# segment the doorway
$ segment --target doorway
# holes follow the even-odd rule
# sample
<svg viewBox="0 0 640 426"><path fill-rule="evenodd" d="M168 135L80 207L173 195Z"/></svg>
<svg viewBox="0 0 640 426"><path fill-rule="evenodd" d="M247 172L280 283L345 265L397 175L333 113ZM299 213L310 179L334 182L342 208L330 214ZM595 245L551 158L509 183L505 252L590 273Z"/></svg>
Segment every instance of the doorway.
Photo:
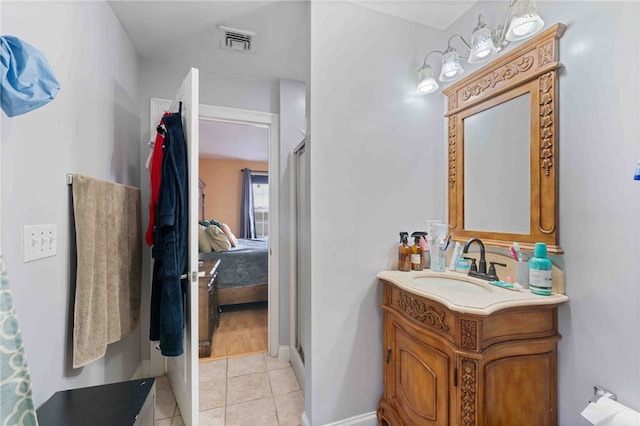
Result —
<svg viewBox="0 0 640 426"><path fill-rule="evenodd" d="M202 243L199 256L206 275L199 284L199 330L200 362L204 361L252 354L268 352L268 248L270 215L269 190L269 127L261 124L200 119L199 174L201 189L201 203L200 222L203 238L212 230L206 228L220 226L228 238L230 247L221 251L216 247L209 249Z"/></svg>
<svg viewBox="0 0 640 426"><path fill-rule="evenodd" d="M279 326L279 291L278 287L279 279L278 261L279 245L278 207L279 197L279 190L278 185L270 185L268 194L269 214L270 218L268 228L268 272L269 276L268 295L268 354L273 357L278 355L279 338L278 334ZM276 114L209 105L200 105L200 120L205 120L267 127L269 134L269 160L268 175L275 177L269 181L277 182L277 173L279 169L278 144L279 138L278 115Z"/></svg>
<svg viewBox="0 0 640 426"><path fill-rule="evenodd" d="M278 287L279 279L278 259L279 247L278 207L279 197L279 190L278 185L272 185L269 191L269 204L270 208L269 215L274 219L269 221L268 262L268 330L268 354L273 357L278 356L279 342L279 291ZM279 167L278 147L279 135L279 123L277 114L238 109L209 105L199 105L199 120L211 120L232 123L244 123L268 128L269 136L269 170L275 177ZM150 135L155 133L155 117L162 117L162 112L169 109L171 104L170 100L155 98L150 99L150 114L152 118L150 125ZM154 349L150 342L151 350L150 361L151 371L164 372L165 359ZM197 322L190 334L195 339L198 334ZM273 181L277 181L276 176Z"/></svg>

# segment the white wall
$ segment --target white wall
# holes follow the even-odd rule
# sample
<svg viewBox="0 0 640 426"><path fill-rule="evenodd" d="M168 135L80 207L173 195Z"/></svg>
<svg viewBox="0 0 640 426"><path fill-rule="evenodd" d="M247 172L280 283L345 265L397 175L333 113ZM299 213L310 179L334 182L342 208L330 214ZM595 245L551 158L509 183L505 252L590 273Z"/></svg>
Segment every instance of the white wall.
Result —
<svg viewBox="0 0 640 426"><path fill-rule="evenodd" d="M442 102L439 97L419 97L415 95L417 71L426 53L442 44L441 32L345 2L311 2L311 44L310 115L312 128L310 146L311 168L311 338L312 356L305 366L305 412L315 426L374 411L383 389L382 373L383 363L381 286L376 277L377 272L397 266L397 247L400 231L424 230L426 218L443 218L445 183Z"/></svg>
<svg viewBox="0 0 640 426"><path fill-rule="evenodd" d="M638 2L564 2L538 2L539 11L548 27L560 21L568 26L560 42L560 61L565 67L560 74L558 107L560 112L558 147L560 221L559 225L560 243L566 254L553 260L564 266L567 281L566 288L570 301L559 308L559 328L563 337L558 346L559 408L559 425L589 425L579 414L593 393L593 385L600 385L617 393L619 401L640 411L640 369L638 361L640 353L640 276L638 262L640 255L640 214L639 183L632 180L637 158L640 153L640 72L638 55L640 51L640 6ZM505 2L479 3L447 30L445 34L461 33L468 37L476 22L478 12L482 11L488 23L493 26L502 20L506 9Z"/></svg>
<svg viewBox="0 0 640 426"><path fill-rule="evenodd" d="M9 118L1 112L2 130L2 178L2 246L32 377L35 405L39 406L57 390L129 379L140 362L140 328L122 340L109 346L105 357L81 369L72 370L70 345L72 337L74 255L71 251L70 237L71 197L64 175L69 172L80 173L111 181L139 186L139 122L137 58L133 47L107 4L102 2L18 2L2 1L2 33L15 35L35 46L47 56L61 84L61 91L53 102L25 115ZM58 233L57 256L25 264L22 260L22 229L24 225L56 223Z"/></svg>
<svg viewBox="0 0 640 426"><path fill-rule="evenodd" d="M306 91L305 82L281 78L280 83L279 99L280 123L280 145L279 149L280 155L280 170L277 176L280 187L279 196L279 221L280 225L279 254L279 269L280 273L279 288L280 317L279 321L280 337L280 345L288 346L290 342L290 311L289 307L290 295L290 269L292 257L295 254L291 245L291 237L295 224L295 217L291 217L291 200L290 191L293 177L289 159L291 152L297 147L304 137L300 129L305 130Z"/></svg>

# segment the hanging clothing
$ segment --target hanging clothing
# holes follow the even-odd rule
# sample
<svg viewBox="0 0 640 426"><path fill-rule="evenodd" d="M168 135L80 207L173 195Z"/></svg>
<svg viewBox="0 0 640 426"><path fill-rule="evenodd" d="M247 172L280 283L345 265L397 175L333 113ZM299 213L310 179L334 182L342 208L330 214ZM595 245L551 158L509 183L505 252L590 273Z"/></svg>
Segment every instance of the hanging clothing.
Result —
<svg viewBox="0 0 640 426"><path fill-rule="evenodd" d="M12 117L27 113L48 103L56 96L60 89L60 85L55 76L52 69L43 53L29 44L16 37L7 35L8 36L0 36L0 105L7 116Z"/></svg>
<svg viewBox="0 0 640 426"><path fill-rule="evenodd" d="M160 352L166 356L180 356L183 352L184 314L183 299L184 290L180 279L181 274L186 273L188 250L187 242L188 228L187 153L180 112L162 118L166 129L160 186L152 255L154 259L153 279L152 284L150 341L160 341Z"/></svg>
<svg viewBox="0 0 640 426"><path fill-rule="evenodd" d="M157 132L152 153L151 163L149 168L150 176L150 187L151 191L149 209L149 222L145 237L147 245L152 246L154 238L155 219L157 214L157 210L162 170L163 149L165 130L162 119L156 129ZM171 114L169 113L164 113L163 118Z"/></svg>

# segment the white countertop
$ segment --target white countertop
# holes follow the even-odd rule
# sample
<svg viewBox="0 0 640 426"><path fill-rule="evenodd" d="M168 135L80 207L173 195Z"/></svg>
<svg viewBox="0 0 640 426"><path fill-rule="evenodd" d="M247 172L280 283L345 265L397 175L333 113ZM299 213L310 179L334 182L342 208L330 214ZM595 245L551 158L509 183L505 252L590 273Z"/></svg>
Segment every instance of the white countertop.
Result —
<svg viewBox="0 0 640 426"><path fill-rule="evenodd" d="M486 281L463 274L447 270L446 272L434 272L429 270L404 272L400 271L382 271L377 274L378 278L392 283L404 290L419 296L431 299L444 305L451 310L457 312L484 315L488 315L499 310L514 307L525 306L556 305L564 303L570 299L566 295L554 293L550 296L541 296L532 294L528 288L518 291L503 288L490 284ZM451 279L450 287L447 280L434 280L434 285L428 284L428 277ZM425 277L426 281L420 282L419 277Z"/></svg>

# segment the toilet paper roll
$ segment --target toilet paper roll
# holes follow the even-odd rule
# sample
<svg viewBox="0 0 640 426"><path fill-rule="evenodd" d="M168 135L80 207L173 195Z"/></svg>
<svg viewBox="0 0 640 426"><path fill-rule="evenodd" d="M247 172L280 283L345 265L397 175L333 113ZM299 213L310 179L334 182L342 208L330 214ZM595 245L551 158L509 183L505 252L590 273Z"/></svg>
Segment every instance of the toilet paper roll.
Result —
<svg viewBox="0 0 640 426"><path fill-rule="evenodd" d="M607 397L602 397L595 403L591 403L582 411L581 415L591 423L596 426L636 426L640 425L640 413L629 408Z"/></svg>

